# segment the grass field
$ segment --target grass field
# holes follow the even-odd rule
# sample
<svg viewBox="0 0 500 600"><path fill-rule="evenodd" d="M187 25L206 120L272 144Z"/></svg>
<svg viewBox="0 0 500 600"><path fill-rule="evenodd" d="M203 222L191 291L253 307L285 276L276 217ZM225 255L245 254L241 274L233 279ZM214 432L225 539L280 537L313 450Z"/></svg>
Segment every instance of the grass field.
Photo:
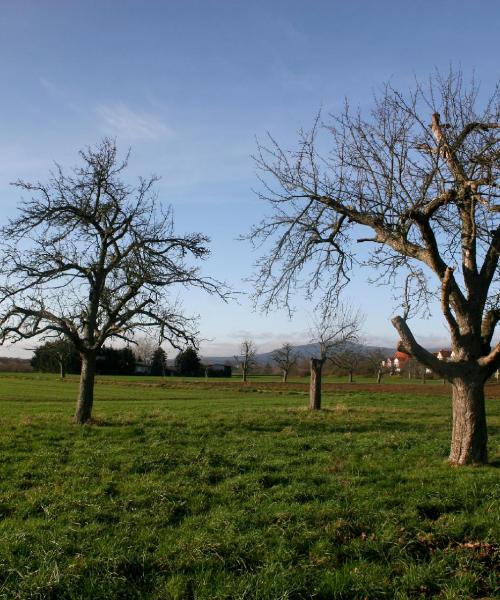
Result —
<svg viewBox="0 0 500 600"><path fill-rule="evenodd" d="M445 386L435 384L408 387L405 383L379 392L356 384L326 390L323 410L314 415L305 410L307 386L296 381L284 386L260 378L244 386L238 382L167 380L163 386L151 379L101 378L96 386L95 424L79 428L71 423L77 387L76 378L60 381L51 375L0 375L1 462L0 503L0 598L106 599L125 598L187 599L412 598L496 598L499 593L495 572L499 568L500 402L496 396L488 402L491 466L454 469L446 464L450 434L450 403Z"/></svg>

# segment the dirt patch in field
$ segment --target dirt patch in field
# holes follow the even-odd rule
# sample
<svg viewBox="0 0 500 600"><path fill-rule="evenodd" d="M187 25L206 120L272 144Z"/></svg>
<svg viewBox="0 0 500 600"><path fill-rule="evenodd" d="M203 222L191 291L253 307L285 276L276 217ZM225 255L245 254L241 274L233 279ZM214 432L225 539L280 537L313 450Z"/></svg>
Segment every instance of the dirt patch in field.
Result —
<svg viewBox="0 0 500 600"><path fill-rule="evenodd" d="M121 381L113 382L104 380L99 383L107 384L111 383L136 387L157 387L171 389L182 389L211 390L218 389L246 393L271 392L278 394L307 394L309 389L309 382L271 382L252 380L245 383L237 380L212 380L208 381L192 380L167 380L145 382ZM388 383L322 383L323 392L363 392L375 394L390 394L424 396L451 396L451 385L430 380L425 385L421 381L413 383L394 382ZM500 397L500 384L492 383L486 386L486 397Z"/></svg>

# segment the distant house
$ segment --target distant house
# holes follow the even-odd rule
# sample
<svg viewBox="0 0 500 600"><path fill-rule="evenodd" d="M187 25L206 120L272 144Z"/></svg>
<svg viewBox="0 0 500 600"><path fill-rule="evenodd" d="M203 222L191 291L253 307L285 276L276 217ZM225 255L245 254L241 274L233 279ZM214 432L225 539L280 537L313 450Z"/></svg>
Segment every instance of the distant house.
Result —
<svg viewBox="0 0 500 600"><path fill-rule="evenodd" d="M435 353L436 357L440 360L447 361L453 360L454 358L454 352L450 350L446 349L442 349Z"/></svg>
<svg viewBox="0 0 500 600"><path fill-rule="evenodd" d="M448 361L453 361L455 357L455 355L453 351L448 349L441 349L437 352L432 353L440 360L447 362ZM427 367L425 371L428 375L432 373L432 370L428 368Z"/></svg>
<svg viewBox="0 0 500 600"><path fill-rule="evenodd" d="M134 374L139 375L150 375L151 373L151 367L149 363L137 361L135 365L135 369Z"/></svg>
<svg viewBox="0 0 500 600"><path fill-rule="evenodd" d="M392 373L401 373L405 368L408 364L411 359L411 356L405 353L400 351L396 351L393 356L388 358L383 361L381 367L388 369Z"/></svg>

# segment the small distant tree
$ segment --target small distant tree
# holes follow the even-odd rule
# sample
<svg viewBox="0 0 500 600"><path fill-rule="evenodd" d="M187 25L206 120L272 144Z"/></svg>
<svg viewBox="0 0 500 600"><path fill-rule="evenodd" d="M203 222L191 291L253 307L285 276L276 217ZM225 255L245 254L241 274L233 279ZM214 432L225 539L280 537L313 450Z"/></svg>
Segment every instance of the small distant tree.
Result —
<svg viewBox="0 0 500 600"><path fill-rule="evenodd" d="M256 347L253 341L246 339L241 343L239 355L237 355L234 357L237 364L241 371L243 381L246 382L250 371L254 368L257 363L256 358Z"/></svg>
<svg viewBox="0 0 500 600"><path fill-rule="evenodd" d="M381 349L375 348L365 353L364 357L364 361L370 374L374 374L377 379L377 383L381 383L382 378L384 373L383 363L385 359L385 356Z"/></svg>
<svg viewBox="0 0 500 600"><path fill-rule="evenodd" d="M114 141L106 139L96 147L80 152L81 164L69 174L57 165L47 184L18 181L15 185L32 197L20 204L20 214L0 230L0 344L8 340L17 341L41 335L48 337L64 336L72 342L80 355L82 364L75 421L81 425L91 420L97 355L107 341L119 339L133 343L136 333L153 328L160 341L167 340L175 347L196 343L195 321L185 316L171 294L179 286L200 288L209 293L224 296L221 285L212 279L203 277L190 261L206 257L208 238L200 233L180 235L174 232L172 208L161 209L154 189L157 178L140 179L134 188L121 179L129 158L120 161Z"/></svg>
<svg viewBox="0 0 500 600"><path fill-rule="evenodd" d="M318 343L318 356L310 358L310 387L309 410L321 410L321 383L323 366L327 360L331 360L335 355L347 349L349 345L358 342L361 326L364 318L359 310L353 310L348 304L338 303L334 312L326 312L320 321L314 324L311 334L311 341Z"/></svg>
<svg viewBox="0 0 500 600"><path fill-rule="evenodd" d="M167 363L167 355L163 348L159 347L154 351L152 356L151 365L151 375L164 377L166 375Z"/></svg>
<svg viewBox="0 0 500 600"><path fill-rule="evenodd" d="M196 349L192 347L188 347L177 355L175 359L175 366L176 374L182 376L193 377L200 376L202 372L201 362Z"/></svg>
<svg viewBox="0 0 500 600"><path fill-rule="evenodd" d="M276 350L272 354L272 359L282 372L282 381L286 382L290 371L297 363L299 357L297 352L295 352L293 346L289 343L284 343L282 347Z"/></svg>
<svg viewBox="0 0 500 600"><path fill-rule="evenodd" d="M331 361L335 366L338 369L342 372L347 373L349 382L351 384L354 380L354 373L356 369L360 367L363 359L363 354L360 349L354 346L348 346L336 352L334 352L331 357Z"/></svg>
<svg viewBox="0 0 500 600"><path fill-rule="evenodd" d="M65 378L67 372L76 373L80 372L81 361L77 351L73 344L69 340L63 339L58 339L44 344L35 348L31 363L34 370L45 372L55 372L59 371L61 379Z"/></svg>
<svg viewBox="0 0 500 600"><path fill-rule="evenodd" d="M146 335L135 338L134 353L138 362L143 362L149 364L151 361L155 351L158 346L158 342L151 337Z"/></svg>

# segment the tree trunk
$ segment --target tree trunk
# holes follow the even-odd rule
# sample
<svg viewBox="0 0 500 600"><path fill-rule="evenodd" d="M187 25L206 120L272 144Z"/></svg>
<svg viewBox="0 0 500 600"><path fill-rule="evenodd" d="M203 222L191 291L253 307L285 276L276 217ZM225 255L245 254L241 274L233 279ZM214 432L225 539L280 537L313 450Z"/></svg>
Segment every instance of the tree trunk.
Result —
<svg viewBox="0 0 500 600"><path fill-rule="evenodd" d="M380 370L378 370L377 375L377 383L379 384L381 383L382 375L382 371Z"/></svg>
<svg viewBox="0 0 500 600"><path fill-rule="evenodd" d="M242 373L242 381L245 382L247 381L247 369L244 367L243 366Z"/></svg>
<svg viewBox="0 0 500 600"><path fill-rule="evenodd" d="M282 382L287 382L288 372L288 370L286 369L283 370Z"/></svg>
<svg viewBox="0 0 500 600"><path fill-rule="evenodd" d="M91 418L92 412L95 374L96 358L96 354L94 352L82 355L82 362L80 380L79 393L76 412L74 421L79 424L86 424Z"/></svg>
<svg viewBox="0 0 500 600"><path fill-rule="evenodd" d="M59 358L60 376L61 379L64 379L66 375L65 366L65 362L63 358Z"/></svg>
<svg viewBox="0 0 500 600"><path fill-rule="evenodd" d="M310 358L310 391L309 410L321 410L321 380L323 361L322 359Z"/></svg>
<svg viewBox="0 0 500 600"><path fill-rule="evenodd" d="M487 463L487 433L484 390L484 382L479 378L475 379L470 378L464 379L453 379L452 385L453 391L453 422L451 447L449 459L452 464L461 465L476 463Z"/></svg>
<svg viewBox="0 0 500 600"><path fill-rule="evenodd" d="M353 372L351 369L349 372L349 383L353 383Z"/></svg>

